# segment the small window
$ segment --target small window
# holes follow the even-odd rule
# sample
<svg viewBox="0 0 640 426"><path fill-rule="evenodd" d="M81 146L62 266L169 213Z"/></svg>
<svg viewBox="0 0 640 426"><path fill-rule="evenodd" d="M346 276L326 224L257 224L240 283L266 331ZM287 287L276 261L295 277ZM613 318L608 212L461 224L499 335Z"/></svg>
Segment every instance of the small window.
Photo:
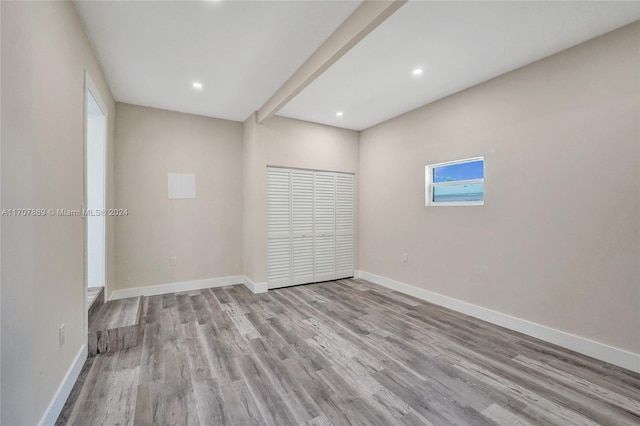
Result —
<svg viewBox="0 0 640 426"><path fill-rule="evenodd" d="M425 172L426 206L463 206L484 205L484 157L449 162L430 165L425 167Z"/></svg>

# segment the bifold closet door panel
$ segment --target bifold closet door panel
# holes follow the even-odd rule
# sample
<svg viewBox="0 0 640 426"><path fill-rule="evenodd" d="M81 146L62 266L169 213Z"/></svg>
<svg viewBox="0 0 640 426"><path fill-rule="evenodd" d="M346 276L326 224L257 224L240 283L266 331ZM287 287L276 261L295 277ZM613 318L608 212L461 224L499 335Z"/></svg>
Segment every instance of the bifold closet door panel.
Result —
<svg viewBox="0 0 640 426"><path fill-rule="evenodd" d="M267 280L269 288L273 288L331 280L353 276L354 265L353 254L354 220L354 176L349 174L268 167L267 212Z"/></svg>
<svg viewBox="0 0 640 426"><path fill-rule="evenodd" d="M291 240L291 171L286 169L269 168L267 178L267 280L269 288L274 288L291 285L291 251L292 247Z"/></svg>
<svg viewBox="0 0 640 426"><path fill-rule="evenodd" d="M335 223L335 173L321 172L315 172L314 189L314 281L318 282L322 281L333 280L336 276Z"/></svg>
<svg viewBox="0 0 640 426"><path fill-rule="evenodd" d="M346 278L354 276L353 244L354 236L354 175L336 174L336 188L335 192L336 196L336 279Z"/></svg>
<svg viewBox="0 0 640 426"><path fill-rule="evenodd" d="M292 226L292 285L302 284L314 282L314 272L313 268L314 260L313 234L314 196L314 173L311 171L299 170L291 170Z"/></svg>

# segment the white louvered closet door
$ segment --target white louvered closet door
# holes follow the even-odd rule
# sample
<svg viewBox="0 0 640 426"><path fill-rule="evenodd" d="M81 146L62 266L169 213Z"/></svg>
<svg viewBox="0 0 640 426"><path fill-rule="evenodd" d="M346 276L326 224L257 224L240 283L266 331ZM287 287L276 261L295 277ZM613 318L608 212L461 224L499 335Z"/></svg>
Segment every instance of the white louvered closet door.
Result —
<svg viewBox="0 0 640 426"><path fill-rule="evenodd" d="M267 184L267 280L269 288L274 288L291 285L291 171L287 169L273 168L268 168Z"/></svg>
<svg viewBox="0 0 640 426"><path fill-rule="evenodd" d="M336 279L346 278L354 276L353 248L354 232L354 175L336 174L336 275Z"/></svg>
<svg viewBox="0 0 640 426"><path fill-rule="evenodd" d="M334 280L336 276L335 217L336 213L335 196L335 173L323 172L315 172L314 187L314 279L315 282Z"/></svg>
<svg viewBox="0 0 640 426"><path fill-rule="evenodd" d="M314 223L314 172L305 170L291 170L292 225L292 285L310 283L314 281L314 237L313 233Z"/></svg>
<svg viewBox="0 0 640 426"><path fill-rule="evenodd" d="M269 167L267 179L267 245L267 282L270 289L286 286L339 279L353 276L354 198L355 192L353 175L337 173Z"/></svg>

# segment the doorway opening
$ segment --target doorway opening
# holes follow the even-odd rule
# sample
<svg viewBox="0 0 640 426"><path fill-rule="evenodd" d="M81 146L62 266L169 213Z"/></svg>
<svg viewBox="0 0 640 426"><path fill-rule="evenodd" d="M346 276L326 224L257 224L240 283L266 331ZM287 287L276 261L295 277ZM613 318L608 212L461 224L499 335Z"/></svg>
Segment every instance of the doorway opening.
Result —
<svg viewBox="0 0 640 426"><path fill-rule="evenodd" d="M104 301L104 289L106 278L106 144L107 118L106 109L87 73L86 77L85 102L85 229L85 283L87 298L87 312L91 311L93 305L101 305Z"/></svg>

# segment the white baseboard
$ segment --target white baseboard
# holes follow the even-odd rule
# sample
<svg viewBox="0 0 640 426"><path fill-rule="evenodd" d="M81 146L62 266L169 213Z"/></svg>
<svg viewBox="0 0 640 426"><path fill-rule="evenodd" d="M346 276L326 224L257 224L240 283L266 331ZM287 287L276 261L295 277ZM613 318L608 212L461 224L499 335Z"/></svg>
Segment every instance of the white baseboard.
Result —
<svg viewBox="0 0 640 426"><path fill-rule="evenodd" d="M266 282L258 283L253 282L249 277L243 275L243 279L242 283L251 291L255 294L262 293L264 293L268 291L268 286Z"/></svg>
<svg viewBox="0 0 640 426"><path fill-rule="evenodd" d="M58 388L53 398L39 422L39 426L45 426L54 425L62 410L66 401L72 390L80 374L88 355L87 347L84 343L65 376L62 382Z"/></svg>
<svg viewBox="0 0 640 426"><path fill-rule="evenodd" d="M219 287L243 283L245 276L230 276L190 281L164 284L126 289L114 290L110 300L120 299L141 296L152 296L178 292L204 289L209 288Z"/></svg>
<svg viewBox="0 0 640 426"><path fill-rule="evenodd" d="M459 300L364 271L356 271L355 276L371 282L438 305L542 340L626 369L640 373L640 355L623 350L532 322Z"/></svg>

